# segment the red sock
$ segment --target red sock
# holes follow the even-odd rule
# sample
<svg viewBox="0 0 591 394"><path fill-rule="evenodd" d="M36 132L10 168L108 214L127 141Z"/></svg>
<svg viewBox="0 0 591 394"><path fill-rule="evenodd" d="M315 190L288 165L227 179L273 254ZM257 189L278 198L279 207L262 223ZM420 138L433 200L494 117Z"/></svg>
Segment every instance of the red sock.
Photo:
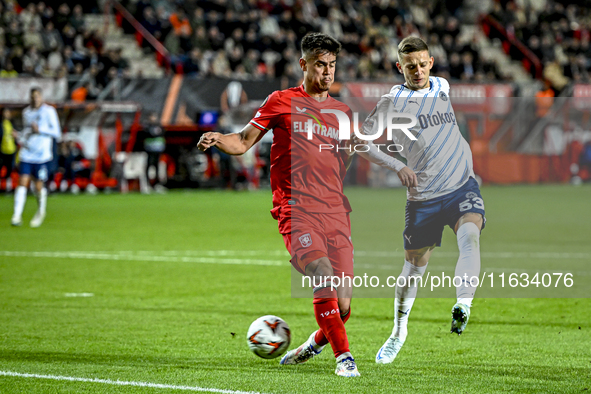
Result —
<svg viewBox="0 0 591 394"><path fill-rule="evenodd" d="M318 330L316 333L314 341L319 346L323 346L329 343L328 339L327 339L322 330ZM351 309L349 309L345 315L340 316L343 323L344 324L348 321L351 314Z"/></svg>
<svg viewBox="0 0 591 394"><path fill-rule="evenodd" d="M332 346L335 357L337 357L344 353L349 352L349 345L343 321L340 316L337 298L314 298L314 311L317 322L320 328Z"/></svg>

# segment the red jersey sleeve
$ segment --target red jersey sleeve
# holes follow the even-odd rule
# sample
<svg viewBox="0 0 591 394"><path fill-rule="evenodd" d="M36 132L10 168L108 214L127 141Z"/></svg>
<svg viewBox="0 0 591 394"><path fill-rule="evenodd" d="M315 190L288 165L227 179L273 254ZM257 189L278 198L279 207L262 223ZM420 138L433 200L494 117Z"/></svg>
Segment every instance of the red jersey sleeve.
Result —
<svg viewBox="0 0 591 394"><path fill-rule="evenodd" d="M282 106L280 102L280 91L275 91L267 97L258 110L253 118L249 123L260 130L265 132L275 127L280 119L280 116L283 111L281 110Z"/></svg>

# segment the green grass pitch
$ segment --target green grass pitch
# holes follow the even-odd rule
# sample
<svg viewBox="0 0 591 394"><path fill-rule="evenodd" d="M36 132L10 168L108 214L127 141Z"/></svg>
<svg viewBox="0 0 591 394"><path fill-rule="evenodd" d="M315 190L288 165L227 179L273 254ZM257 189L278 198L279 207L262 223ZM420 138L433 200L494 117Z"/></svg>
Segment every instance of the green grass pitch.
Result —
<svg viewBox="0 0 591 394"><path fill-rule="evenodd" d="M57 195L49 197L47 221L38 230L27 227L37 205L29 196L22 228L11 228L12 196L0 196L0 393L181 393L192 388L275 393L497 393L501 392L546 393L582 393L591 391L591 301L587 298L476 298L467 330L461 337L449 335L453 290L447 298L418 298L409 319L409 336L396 361L389 365L375 365L374 356L392 328L392 300L388 298L354 298L351 318L347 325L351 347L362 376L354 380L334 376L334 361L330 349L304 365L280 367L277 360L262 360L248 351L245 338L247 328L254 319L265 314L277 314L287 321L293 332L292 348L301 344L316 327L310 299L290 298L290 269L283 243L271 214L271 192L172 192L166 195ZM558 264L566 272L572 265L582 281L591 274L591 187L560 186L483 187L488 219L481 241L483 271L490 267L547 267ZM382 251L401 256L405 198L403 190L372 190L353 188L346 190L354 210L352 215L353 237L360 265L375 260L362 252ZM457 250L454 234L446 228L442 248L436 249L430 263L431 269L445 267L453 273ZM376 257L380 264L392 264L392 275L399 275L403 261L401 257ZM174 387L114 385L116 381L169 385ZM95 382L49 379L42 376L104 380Z"/></svg>

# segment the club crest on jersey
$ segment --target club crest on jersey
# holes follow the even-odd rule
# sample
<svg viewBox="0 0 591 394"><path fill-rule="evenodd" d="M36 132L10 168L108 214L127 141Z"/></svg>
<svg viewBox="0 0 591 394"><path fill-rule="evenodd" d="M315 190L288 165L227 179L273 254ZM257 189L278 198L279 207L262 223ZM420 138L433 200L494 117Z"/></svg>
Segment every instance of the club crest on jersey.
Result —
<svg viewBox="0 0 591 394"><path fill-rule="evenodd" d="M469 192L466 194L466 198L470 198L469 199L477 197L477 194L473 192Z"/></svg>
<svg viewBox="0 0 591 394"><path fill-rule="evenodd" d="M448 98L445 92L441 91L439 94L439 96L443 101L447 101L448 99Z"/></svg>
<svg viewBox="0 0 591 394"><path fill-rule="evenodd" d="M304 248L306 248L312 245L312 239L310 234L308 233L305 234L299 237L299 240L301 244Z"/></svg>

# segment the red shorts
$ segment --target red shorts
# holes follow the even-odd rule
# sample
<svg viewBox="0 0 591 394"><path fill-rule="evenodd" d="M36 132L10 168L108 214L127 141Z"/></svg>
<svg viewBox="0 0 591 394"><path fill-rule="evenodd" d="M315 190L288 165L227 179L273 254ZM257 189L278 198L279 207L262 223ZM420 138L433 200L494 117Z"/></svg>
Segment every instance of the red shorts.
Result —
<svg viewBox="0 0 591 394"><path fill-rule="evenodd" d="M318 213L302 213L294 210L292 215L279 215L279 228L288 251L292 257L291 262L298 272L305 274L305 268L312 260L302 259L307 253L314 252L327 256L331 263L335 276L353 276L353 247L351 239L350 221L348 213L336 213L332 214Z"/></svg>

